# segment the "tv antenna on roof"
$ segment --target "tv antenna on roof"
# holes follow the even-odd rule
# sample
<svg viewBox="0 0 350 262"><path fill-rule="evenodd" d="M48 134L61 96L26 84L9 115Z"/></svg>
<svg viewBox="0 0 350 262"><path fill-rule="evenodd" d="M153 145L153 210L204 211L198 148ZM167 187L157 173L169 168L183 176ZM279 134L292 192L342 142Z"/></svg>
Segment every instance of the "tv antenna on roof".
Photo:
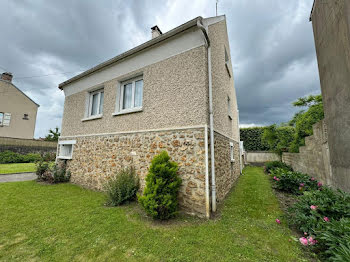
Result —
<svg viewBox="0 0 350 262"><path fill-rule="evenodd" d="M216 0L216 17L218 15L217 13L218 5L218 1L220 0Z"/></svg>

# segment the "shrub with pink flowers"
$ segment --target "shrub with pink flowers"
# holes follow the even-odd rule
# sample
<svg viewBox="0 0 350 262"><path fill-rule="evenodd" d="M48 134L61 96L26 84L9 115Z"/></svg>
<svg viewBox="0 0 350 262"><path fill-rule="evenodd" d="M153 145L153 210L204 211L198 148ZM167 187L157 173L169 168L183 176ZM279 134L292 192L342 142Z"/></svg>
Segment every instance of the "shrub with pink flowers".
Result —
<svg viewBox="0 0 350 262"><path fill-rule="evenodd" d="M293 207L289 209L288 221L303 233L303 235L299 240L300 243L305 246L313 246L312 249L318 252L322 258L327 258L335 256L332 251L337 250L337 254L343 259L338 261L350 261L350 242L345 242L350 240L350 194L339 190L332 189L326 186L322 186L322 190L315 190L306 192L298 198L298 202ZM348 236L348 240L343 240L344 238L340 235ZM333 228L338 225L338 229ZM340 226L338 224L342 221Z"/></svg>
<svg viewBox="0 0 350 262"><path fill-rule="evenodd" d="M304 194L302 193L306 191L320 189L317 185L317 181L315 180L311 180L311 178L307 175L302 173L290 171L288 170L278 168L271 171L271 176L273 176L274 183L274 187L279 190L297 195Z"/></svg>

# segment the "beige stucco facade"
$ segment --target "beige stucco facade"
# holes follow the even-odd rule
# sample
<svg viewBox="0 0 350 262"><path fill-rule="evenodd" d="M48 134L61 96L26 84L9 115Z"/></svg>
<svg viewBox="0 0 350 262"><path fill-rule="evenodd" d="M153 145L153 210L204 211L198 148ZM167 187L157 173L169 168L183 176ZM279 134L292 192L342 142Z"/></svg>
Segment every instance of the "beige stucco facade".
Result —
<svg viewBox="0 0 350 262"><path fill-rule="evenodd" d="M73 143L71 159L67 160L69 168L72 172L72 181L87 187L101 189L104 182L122 166L134 165L143 184L152 157L163 150L167 150L171 158L179 163L180 168L179 173L183 181L179 196L182 209L190 213L208 216L209 194L206 188L206 182L211 191L210 169L209 76L209 62L211 66L215 139L214 144L215 165L218 202L223 200L240 174L238 115L236 97L233 82L232 66L228 40L225 16L202 20L209 37L211 53L209 60L207 40L194 19L158 38L166 40L157 42L157 38L151 40L151 45L128 56L119 59L114 58L115 62L97 67L59 85L65 93L65 100L60 143ZM142 108L135 112L120 114L117 110L121 97L120 89L123 82L134 77L143 78ZM91 92L103 88L104 94L103 113L97 117L88 117L89 97ZM228 107L228 99L232 105ZM225 60L225 48L227 53Z"/></svg>
<svg viewBox="0 0 350 262"><path fill-rule="evenodd" d="M0 79L0 113L4 113L8 119L0 127L0 137L22 138L27 139L33 139L34 135L37 113L39 105L34 102L15 86L11 82Z"/></svg>

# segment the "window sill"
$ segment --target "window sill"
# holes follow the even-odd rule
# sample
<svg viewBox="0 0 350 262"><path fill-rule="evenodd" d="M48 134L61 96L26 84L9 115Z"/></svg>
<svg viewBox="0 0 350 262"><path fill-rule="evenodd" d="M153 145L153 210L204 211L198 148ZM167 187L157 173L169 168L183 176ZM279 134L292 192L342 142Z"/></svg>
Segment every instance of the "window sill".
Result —
<svg viewBox="0 0 350 262"><path fill-rule="evenodd" d="M70 156L59 156L56 158L61 159L69 160L73 158Z"/></svg>
<svg viewBox="0 0 350 262"><path fill-rule="evenodd" d="M118 112L113 113L112 115L115 116L127 114L139 112L142 112L143 110L142 106L141 108L135 108L127 110L125 110Z"/></svg>
<svg viewBox="0 0 350 262"><path fill-rule="evenodd" d="M87 121L98 119L100 119L104 116L102 114L100 115L91 116L86 118L81 119L82 122Z"/></svg>

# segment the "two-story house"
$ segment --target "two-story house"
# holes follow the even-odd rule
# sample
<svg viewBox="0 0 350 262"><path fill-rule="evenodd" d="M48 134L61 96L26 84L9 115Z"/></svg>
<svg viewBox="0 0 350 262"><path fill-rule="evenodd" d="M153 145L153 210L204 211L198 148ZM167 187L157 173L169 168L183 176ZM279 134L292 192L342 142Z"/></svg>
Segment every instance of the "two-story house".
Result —
<svg viewBox="0 0 350 262"><path fill-rule="evenodd" d="M152 39L132 49L94 67L60 84L59 88L64 91L65 99L61 136L59 140L58 161L66 161L71 174L72 182L89 188L102 189L105 181L119 169L128 166L134 166L139 176L142 190L150 163L154 155L165 149L173 160L180 164L179 173L183 181L179 197L180 207L186 212L209 217L211 212L216 211L216 204L224 199L240 173L238 112L233 77L229 43L225 15L205 19L198 17L163 34L157 26L152 28Z"/></svg>
<svg viewBox="0 0 350 262"><path fill-rule="evenodd" d="M37 112L39 105L31 99L12 83L13 74L5 72L6 73L2 73L0 80L0 137L22 138L25 139L33 139L34 135L35 128L36 122Z"/></svg>

